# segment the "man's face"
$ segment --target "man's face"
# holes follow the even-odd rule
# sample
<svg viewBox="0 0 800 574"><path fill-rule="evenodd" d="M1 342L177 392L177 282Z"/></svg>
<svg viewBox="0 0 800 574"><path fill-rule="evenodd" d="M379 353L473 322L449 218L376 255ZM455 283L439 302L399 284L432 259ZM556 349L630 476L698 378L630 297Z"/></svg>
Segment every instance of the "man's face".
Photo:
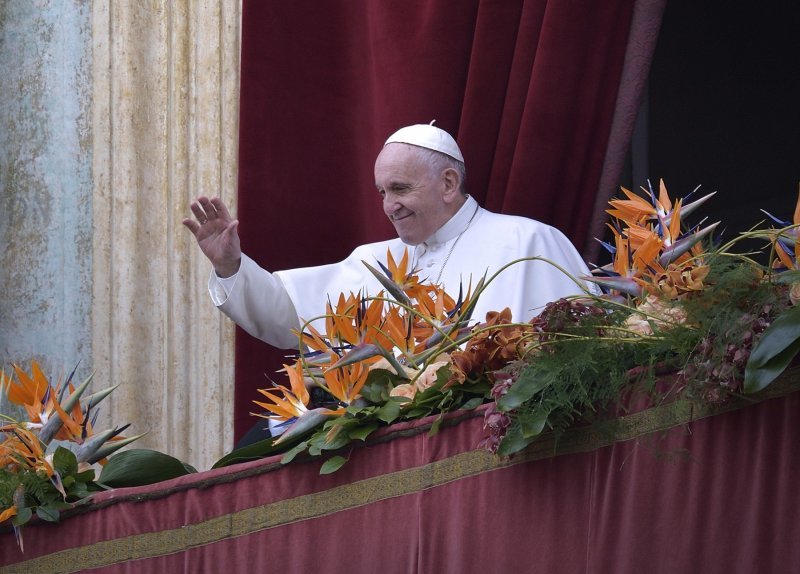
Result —
<svg viewBox="0 0 800 574"><path fill-rule="evenodd" d="M384 147L376 160L374 173L377 188L383 199L383 210L393 224L398 235L405 243L412 245L420 244L430 237L435 231L450 219L460 206L458 200L461 191L453 190L445 175L433 169L420 158L414 146L401 143L391 143Z"/></svg>

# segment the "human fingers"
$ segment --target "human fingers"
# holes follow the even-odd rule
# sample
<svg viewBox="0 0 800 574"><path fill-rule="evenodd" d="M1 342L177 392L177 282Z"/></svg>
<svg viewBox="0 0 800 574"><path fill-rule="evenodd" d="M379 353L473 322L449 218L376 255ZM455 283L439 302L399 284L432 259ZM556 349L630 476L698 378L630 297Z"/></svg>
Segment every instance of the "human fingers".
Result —
<svg viewBox="0 0 800 574"><path fill-rule="evenodd" d="M200 224L193 219L189 218L182 219L182 224L187 227L195 236L200 229Z"/></svg>
<svg viewBox="0 0 800 574"><path fill-rule="evenodd" d="M199 198L197 201L190 204L190 208L193 214L197 220L201 225L205 223L208 219L206 212L206 210L202 207L201 200L205 198Z"/></svg>
<svg viewBox="0 0 800 574"><path fill-rule="evenodd" d="M204 212L207 220L212 220L217 219L218 215L217 210L212 201L205 197L201 197L197 199Z"/></svg>
<svg viewBox="0 0 800 574"><path fill-rule="evenodd" d="M218 216L226 220L231 220L232 218L227 207L223 201L220 197L214 197L210 199L210 202L216 211Z"/></svg>

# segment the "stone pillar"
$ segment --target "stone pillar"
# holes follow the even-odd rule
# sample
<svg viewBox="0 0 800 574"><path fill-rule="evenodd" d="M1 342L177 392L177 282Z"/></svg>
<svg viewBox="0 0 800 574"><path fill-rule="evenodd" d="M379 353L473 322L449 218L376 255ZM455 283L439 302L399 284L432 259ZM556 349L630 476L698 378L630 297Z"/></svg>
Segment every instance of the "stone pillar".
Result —
<svg viewBox="0 0 800 574"><path fill-rule="evenodd" d="M131 0L93 3L93 108L94 250L92 337L94 363L100 380L120 385L109 413L109 423L133 422L136 431L151 431L141 444L165 452L204 469L232 447L233 355L233 327L212 305L205 290L210 264L202 257L190 233L181 224L191 199L199 194L219 195L235 208L239 61L239 0L211 1L168 0L145 2Z"/></svg>
<svg viewBox="0 0 800 574"><path fill-rule="evenodd" d="M238 111L240 0L205 1L173 0L38 1L8 0L0 4L0 214L0 265L0 357L4 367L37 359L53 378L77 365L80 379L95 371L94 390L113 384L121 385L103 404L97 429L131 422L128 434L150 431L137 445L163 451L204 469L232 447L233 327L212 306L204 289L210 267L180 222L188 213L188 203L196 194L221 195L235 209Z"/></svg>

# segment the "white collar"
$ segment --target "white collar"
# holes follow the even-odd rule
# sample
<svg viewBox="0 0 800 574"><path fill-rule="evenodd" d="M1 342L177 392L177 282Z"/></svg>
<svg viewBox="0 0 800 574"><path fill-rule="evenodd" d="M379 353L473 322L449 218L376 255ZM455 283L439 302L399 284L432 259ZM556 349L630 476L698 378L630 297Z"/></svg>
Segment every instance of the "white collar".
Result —
<svg viewBox="0 0 800 574"><path fill-rule="evenodd" d="M467 199L460 209L441 227L422 243L427 247L444 244L458 236L463 232L477 213L479 206L473 197L467 195Z"/></svg>

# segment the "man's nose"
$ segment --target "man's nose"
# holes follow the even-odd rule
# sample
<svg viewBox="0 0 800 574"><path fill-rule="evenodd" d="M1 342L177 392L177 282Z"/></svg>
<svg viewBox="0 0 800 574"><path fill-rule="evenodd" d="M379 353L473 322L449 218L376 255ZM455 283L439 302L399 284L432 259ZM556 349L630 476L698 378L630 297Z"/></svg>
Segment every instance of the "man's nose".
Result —
<svg viewBox="0 0 800 574"><path fill-rule="evenodd" d="M383 209L385 214L390 217L400 209L401 205L393 198L388 194L383 197Z"/></svg>

